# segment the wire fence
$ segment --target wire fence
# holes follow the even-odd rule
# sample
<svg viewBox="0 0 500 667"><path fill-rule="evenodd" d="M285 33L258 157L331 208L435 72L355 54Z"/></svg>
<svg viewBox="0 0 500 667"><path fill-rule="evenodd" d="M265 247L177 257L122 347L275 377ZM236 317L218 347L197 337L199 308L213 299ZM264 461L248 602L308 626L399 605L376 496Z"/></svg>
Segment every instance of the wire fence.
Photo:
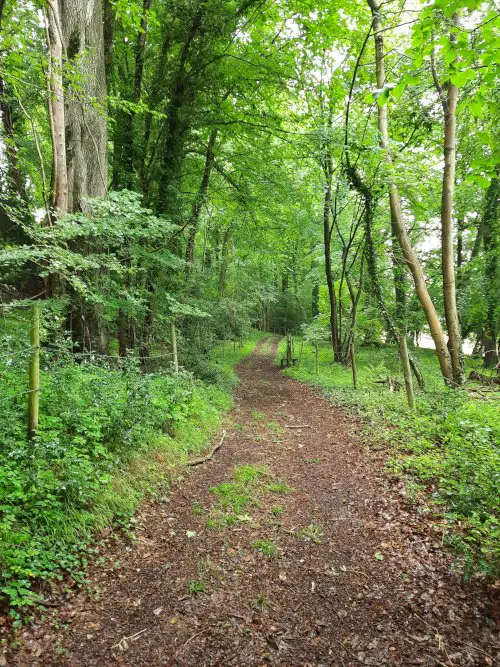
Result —
<svg viewBox="0 0 500 667"><path fill-rule="evenodd" d="M107 370L128 372L139 363L144 371L149 362L166 362L165 367L174 372L178 370L176 363L176 351L172 350L164 353L136 354L132 349L124 355L116 354L104 354L91 350L73 350L73 342L63 337L59 343L48 340L41 340L41 302L36 300L30 308L24 305L3 310L3 317L0 317L0 345L12 348L0 350L0 404L5 410L5 405L19 406L19 401L26 400L26 406L28 422L28 433L33 432L37 425L39 400L43 392L43 387L40 381L40 368L47 372L60 363L76 363L80 365L98 366ZM21 317L13 308L19 308L25 311ZM31 344L22 344L23 337Z"/></svg>

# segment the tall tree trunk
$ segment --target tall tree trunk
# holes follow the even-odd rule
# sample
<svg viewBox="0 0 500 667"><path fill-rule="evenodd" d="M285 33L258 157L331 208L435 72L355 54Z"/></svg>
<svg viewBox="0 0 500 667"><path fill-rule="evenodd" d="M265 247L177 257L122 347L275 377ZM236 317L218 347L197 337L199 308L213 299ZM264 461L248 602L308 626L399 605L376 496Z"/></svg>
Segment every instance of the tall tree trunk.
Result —
<svg viewBox="0 0 500 667"><path fill-rule="evenodd" d="M330 218L332 199L332 186L333 168L330 148L328 145L325 149L324 171L325 177L323 215L323 233L325 265L325 271L329 298L330 314L330 321L331 339L334 361L341 362L341 355L337 316L337 301L331 263L331 242L332 228L330 224Z"/></svg>
<svg viewBox="0 0 500 667"><path fill-rule="evenodd" d="M191 214L187 226L189 230L186 251L186 255L187 271L189 272L193 266L194 258L195 240L198 228L199 217L207 196L211 173L214 162L214 148L218 133L218 129L213 129L210 135L205 154L205 164L199 189L192 207Z"/></svg>
<svg viewBox="0 0 500 667"><path fill-rule="evenodd" d="M311 296L311 309L312 317L315 318L319 315L319 284L316 280L313 284Z"/></svg>
<svg viewBox="0 0 500 667"><path fill-rule="evenodd" d="M11 206L16 209L21 205L27 212L28 204L28 198L26 188L26 180L20 168L18 157L18 148L14 128L14 118L11 104L3 77L0 76L0 110L7 165L7 207L1 206L0 232L8 241L16 240L19 244L25 240L25 232L8 210ZM2 27L2 22L5 6L5 0L0 0L0 31ZM3 219L5 215L5 228Z"/></svg>
<svg viewBox="0 0 500 667"><path fill-rule="evenodd" d="M111 77L113 62L113 50L115 21L115 11L111 0L103 0L103 42L104 54L105 72L107 88L109 94L111 87Z"/></svg>
<svg viewBox="0 0 500 667"><path fill-rule="evenodd" d="M47 40L49 55L48 75L49 117L52 140L52 168L51 191L51 204L56 214L65 214L68 210L68 184L65 115L65 105L63 85L63 59L64 51L61 12L57 3L49 3L47 10Z"/></svg>
<svg viewBox="0 0 500 667"><path fill-rule="evenodd" d="M136 134L134 132L134 125L135 111L125 111L121 131L122 148L121 153L121 163L119 172L122 179L118 182L117 187L125 187L131 189L135 189L138 181L137 158ZM152 0L143 0L142 12L139 30L134 48L134 55L135 59L134 74L132 89L130 100L133 104L137 104L141 100L143 81L144 65L149 13L152 5Z"/></svg>
<svg viewBox="0 0 500 667"><path fill-rule="evenodd" d="M443 146L444 158L441 204L441 249L444 307L448 333L448 347L451 359L452 375L452 385L459 386L464 382L463 358L460 325L457 306L453 230L453 215L455 180L456 150L456 111L458 99L458 87L449 81L446 84L446 93L442 88L439 81L434 58L434 52L431 56L431 68L434 81L444 111L444 142ZM455 12L452 19L454 25L458 26L458 16ZM453 32L449 37L452 44L458 40L456 36Z"/></svg>
<svg viewBox="0 0 500 667"><path fill-rule="evenodd" d="M486 367L493 368L498 364L498 351L497 347L498 327L496 312L500 290L500 273L498 269L499 243L499 237L500 231L498 223L498 200L500 193L499 180L498 175L493 178L487 191L482 224L484 241L485 261L486 309L486 319L483 338L484 342L484 363Z"/></svg>
<svg viewBox="0 0 500 667"><path fill-rule="evenodd" d="M406 308L407 304L406 293L406 285L404 259L400 245L397 238L395 225L391 224L391 240L392 262L393 277L395 301L395 317L398 328L404 335L406 332Z"/></svg>
<svg viewBox="0 0 500 667"><path fill-rule="evenodd" d="M7 168L8 188L18 197L24 200L27 199L25 180L19 165L18 154L18 149L14 129L14 123L11 104L6 93L4 80L0 76L0 111L2 118L2 123L5 140L5 150L7 162Z"/></svg>
<svg viewBox="0 0 500 667"><path fill-rule="evenodd" d="M102 3L97 0L54 0L50 3L49 16L52 11L52 25L49 17L49 42L61 49L63 59L77 75L77 84L62 92L65 132L55 136L56 142L61 142L64 135L66 164L67 196L64 202L68 212L87 211L86 197L103 197L107 195L107 138L106 97L107 93L104 46L104 33ZM107 345L103 306L84 303L80 307L76 299L76 308L70 319L75 322L78 337L89 344L99 354L107 354ZM61 107L61 98L54 97L58 104L56 117L60 121ZM64 193L64 188L58 186L55 193ZM60 144L56 143L58 150L62 151ZM56 85L61 85L61 80L56 80Z"/></svg>
<svg viewBox="0 0 500 667"><path fill-rule="evenodd" d="M453 383L453 376L446 342L438 315L429 294L421 265L411 243L403 220L399 192L396 184L392 181L388 184L392 234L398 239L406 263L412 275L417 296L424 311L435 347L443 378L447 384ZM375 42L377 88L382 89L385 84L385 71L383 33L380 17L380 6L373 0L367 0L373 16L373 26ZM392 157L389 144L387 106L384 104L378 107L378 125L380 136L380 143L385 159L389 165L392 165Z"/></svg>
<svg viewBox="0 0 500 667"><path fill-rule="evenodd" d="M170 91L166 125L166 135L160 168L162 185L158 200L159 211L167 215L175 222L179 221L180 207L180 192L182 176L182 170L185 154L185 144L191 124L188 107L191 107L195 97L195 90L192 79L193 74L188 71L188 63L193 43L196 37L204 31L203 17L204 3L200 3L192 18L188 32L179 57L179 61Z"/></svg>
<svg viewBox="0 0 500 667"><path fill-rule="evenodd" d="M107 193L107 139L106 98L107 94L104 49L103 15L101 2L97 0L73 0L69 2L58 0L64 49L69 65L75 69L79 77L78 85L71 88L66 92L65 109L67 169L68 173L68 210L72 212L87 209L85 197L105 197Z"/></svg>
<svg viewBox="0 0 500 667"><path fill-rule="evenodd" d="M223 238L220 269L219 276L219 293L222 298L225 294L227 283L227 271L229 264L230 248L230 244L233 228L233 223L231 222L224 232Z"/></svg>

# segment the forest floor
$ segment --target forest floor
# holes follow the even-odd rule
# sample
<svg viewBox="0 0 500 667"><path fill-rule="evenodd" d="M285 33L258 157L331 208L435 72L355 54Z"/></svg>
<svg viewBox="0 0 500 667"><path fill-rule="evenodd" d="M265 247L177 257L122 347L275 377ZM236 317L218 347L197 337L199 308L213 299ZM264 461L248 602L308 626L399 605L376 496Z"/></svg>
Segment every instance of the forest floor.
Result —
<svg viewBox="0 0 500 667"><path fill-rule="evenodd" d="M166 497L146 502L137 518L136 542L123 539L107 557L112 566L91 572L92 590L78 593L20 635L20 646L0 663L8 666L51 665L81 667L112 665L156 666L255 665L311 666L328 665L494 665L499 659L491 591L481 578L464 583L426 513L408 505L402 484L383 473L384 453L370 450L356 434L358 424L340 408L331 404L314 389L282 375L274 362L278 340L273 338L260 342L253 354L237 368L241 382L236 393L236 406L226 419L226 438L210 462L190 469Z"/></svg>

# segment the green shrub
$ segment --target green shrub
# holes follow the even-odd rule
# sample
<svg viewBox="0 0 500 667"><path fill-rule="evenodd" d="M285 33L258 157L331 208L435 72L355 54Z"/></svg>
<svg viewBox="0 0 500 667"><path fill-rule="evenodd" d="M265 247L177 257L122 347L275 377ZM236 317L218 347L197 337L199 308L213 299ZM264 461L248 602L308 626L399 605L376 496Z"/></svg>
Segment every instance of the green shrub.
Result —
<svg viewBox="0 0 500 667"><path fill-rule="evenodd" d="M76 362L63 350L54 355L42 350L42 361L39 430L31 442L26 437L26 360L13 353L23 345L13 336L7 341L13 354L0 357L0 372L10 380L0 393L0 451L0 597L9 603L11 613L16 617L45 596L53 583L67 576L81 584L95 532L114 522L128 530L133 513L142 496L163 480L173 464L181 462L189 452L199 451L218 426L220 414L231 406L228 390L237 380L231 368L252 350L258 336L232 351L222 363L204 359L207 377L213 369L213 383L209 384L182 370L176 376L161 370L154 373L142 373L136 360L112 360L107 366Z"/></svg>

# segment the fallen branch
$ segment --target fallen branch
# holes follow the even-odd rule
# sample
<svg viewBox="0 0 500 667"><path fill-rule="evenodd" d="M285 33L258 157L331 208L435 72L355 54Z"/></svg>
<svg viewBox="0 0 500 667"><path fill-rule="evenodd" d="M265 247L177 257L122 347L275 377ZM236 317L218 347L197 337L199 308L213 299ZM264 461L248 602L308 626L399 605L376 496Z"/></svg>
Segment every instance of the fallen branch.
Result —
<svg viewBox="0 0 500 667"><path fill-rule="evenodd" d="M113 649L119 647L121 651L122 650L126 650L127 646L127 641L135 641L138 636L147 631L147 628L146 628L130 636L124 636L118 643L111 647L111 649Z"/></svg>
<svg viewBox="0 0 500 667"><path fill-rule="evenodd" d="M210 460L213 456L221 447L223 443L227 431L223 430L222 436L218 444L212 449L208 455L201 457L197 458L187 462L187 466L193 467L194 466L200 465Z"/></svg>
<svg viewBox="0 0 500 667"><path fill-rule="evenodd" d="M476 381L488 386L496 386L500 385L500 377L491 376L485 375L474 370L472 370L469 375L469 380Z"/></svg>
<svg viewBox="0 0 500 667"><path fill-rule="evenodd" d="M305 425L285 425L285 428L292 429L311 428L311 425L307 424Z"/></svg>
<svg viewBox="0 0 500 667"><path fill-rule="evenodd" d="M207 632L210 628L206 628L188 638L188 640L179 648L175 654L174 659L176 664L182 664L180 657L181 652L183 651L187 644L199 636Z"/></svg>

